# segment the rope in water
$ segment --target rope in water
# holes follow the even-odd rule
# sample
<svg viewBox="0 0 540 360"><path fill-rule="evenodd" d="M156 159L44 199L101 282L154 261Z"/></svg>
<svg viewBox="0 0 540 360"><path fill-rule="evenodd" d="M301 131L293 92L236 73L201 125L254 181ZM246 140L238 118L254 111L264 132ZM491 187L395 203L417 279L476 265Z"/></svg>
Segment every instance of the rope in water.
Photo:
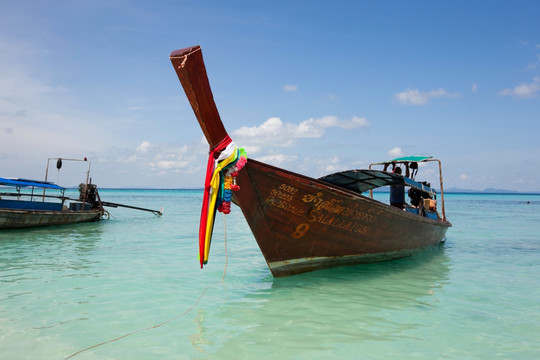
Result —
<svg viewBox="0 0 540 360"><path fill-rule="evenodd" d="M205 294L207 290L211 287L217 285L216 284L205 287L201 294L193 305L188 309L184 312L159 324L144 328L133 331L113 339L99 343L78 351L65 358L64 360L68 360L74 357L79 354L87 351L107 344L112 343L137 333L154 329L158 328L181 317L186 315L196 307ZM227 246L227 242L226 219L225 214L223 215L224 225L224 235L225 257L225 263L223 275L221 281L222 283L225 279L227 268L228 263Z"/></svg>

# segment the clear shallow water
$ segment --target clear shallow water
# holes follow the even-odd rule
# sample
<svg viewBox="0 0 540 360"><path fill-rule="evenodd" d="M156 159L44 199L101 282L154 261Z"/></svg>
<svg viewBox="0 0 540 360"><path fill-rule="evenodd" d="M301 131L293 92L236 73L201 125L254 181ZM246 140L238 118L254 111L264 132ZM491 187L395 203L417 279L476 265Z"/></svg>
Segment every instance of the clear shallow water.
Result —
<svg viewBox="0 0 540 360"><path fill-rule="evenodd" d="M209 264L200 271L197 256L197 238L201 191L100 190L102 200L166 210L164 216L158 218L149 213L119 208L109 210L115 218L97 223L19 231L0 231L0 359L64 359L79 351L141 329L162 325L77 354L73 359L338 359L348 358L379 359L399 358L480 359L540 359L540 195L446 194L447 215L452 224L444 245L406 259L383 263L328 270L277 279L272 277L246 223L237 207L226 217L226 251L223 215L217 216Z"/></svg>

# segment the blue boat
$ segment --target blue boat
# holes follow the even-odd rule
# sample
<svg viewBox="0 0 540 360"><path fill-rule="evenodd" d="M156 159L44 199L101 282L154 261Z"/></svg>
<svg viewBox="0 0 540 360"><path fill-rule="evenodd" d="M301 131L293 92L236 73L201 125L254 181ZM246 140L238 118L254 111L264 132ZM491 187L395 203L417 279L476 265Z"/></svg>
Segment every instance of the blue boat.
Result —
<svg viewBox="0 0 540 360"><path fill-rule="evenodd" d="M90 162L86 158L82 160L76 159L48 158L47 166L44 181L37 180L5 178L0 177L0 229L28 228L55 225L62 225L98 221L108 212L103 207L123 207L138 210L147 211L159 216L163 214L163 209L155 210L110 202L102 201L99 195L96 185L91 183L90 175ZM60 186L51 182L47 181L49 165L51 160L56 160L56 166L59 171L62 166L63 161L75 161L84 162L88 164L85 182L79 185L79 196L76 200L65 195L66 188ZM52 190L57 192L51 196Z"/></svg>
<svg viewBox="0 0 540 360"><path fill-rule="evenodd" d="M80 199L72 199L65 196L65 188L51 182L38 180L5 178L0 177L0 229L25 228L99 221L105 212L100 200L96 185L89 183L88 177L90 166L88 161L88 170L86 182L79 185ZM57 161L57 168L62 167L62 158L48 159ZM73 161L85 161L87 160L65 159ZM47 167L46 179L48 171L48 164Z"/></svg>

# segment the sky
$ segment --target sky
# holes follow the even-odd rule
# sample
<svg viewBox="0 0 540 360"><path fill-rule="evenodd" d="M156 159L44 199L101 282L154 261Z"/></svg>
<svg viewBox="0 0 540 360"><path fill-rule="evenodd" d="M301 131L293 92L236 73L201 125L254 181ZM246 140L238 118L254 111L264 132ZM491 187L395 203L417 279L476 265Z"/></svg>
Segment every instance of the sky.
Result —
<svg viewBox="0 0 540 360"><path fill-rule="evenodd" d="M171 51L200 44L216 104L226 129L236 144L247 149L249 157L313 177L349 169L366 168L369 164L407 155L429 155L442 160L444 187L480 190L490 188L540 192L540 2L536 1L434 1L174 1L80 0L0 1L0 177L43 179L49 157L90 159L92 180L100 187L202 188L209 149L168 57ZM51 162L48 178L68 187L79 183L87 169L84 163L65 164L59 173ZM435 182L434 169L424 168L428 180Z"/></svg>

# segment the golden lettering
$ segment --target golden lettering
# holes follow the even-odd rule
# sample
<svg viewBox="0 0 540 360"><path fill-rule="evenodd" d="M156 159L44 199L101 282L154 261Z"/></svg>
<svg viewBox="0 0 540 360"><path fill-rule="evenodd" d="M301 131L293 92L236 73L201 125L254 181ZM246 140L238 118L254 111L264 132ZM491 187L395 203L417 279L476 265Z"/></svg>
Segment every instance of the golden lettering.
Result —
<svg viewBox="0 0 540 360"><path fill-rule="evenodd" d="M319 223L324 225L345 230L345 231L359 233L363 234L368 232L369 228L368 226L352 221L341 218L341 219L331 215L322 212L318 210L310 210L307 214L307 221Z"/></svg>
<svg viewBox="0 0 540 360"><path fill-rule="evenodd" d="M271 191L271 195L286 201L290 201L293 199L292 195L285 193L275 189L274 189L272 190Z"/></svg>
<svg viewBox="0 0 540 360"><path fill-rule="evenodd" d="M303 196L302 201L306 203L314 203L316 210L321 210L327 212L331 214L339 215L347 217L351 217L353 220L366 222L369 223L373 223L375 220L374 216L368 213L361 211L356 210L356 209L340 205L342 200L330 199L332 200L323 200L323 193L319 192L315 194L307 194Z"/></svg>
<svg viewBox="0 0 540 360"><path fill-rule="evenodd" d="M265 200L265 204L282 209L283 210L298 216L304 215L304 211L292 205L287 202L277 198L273 197L270 197Z"/></svg>
<svg viewBox="0 0 540 360"><path fill-rule="evenodd" d="M295 193L299 190L298 189L286 184L281 184L279 188L281 190L290 193L294 194Z"/></svg>

